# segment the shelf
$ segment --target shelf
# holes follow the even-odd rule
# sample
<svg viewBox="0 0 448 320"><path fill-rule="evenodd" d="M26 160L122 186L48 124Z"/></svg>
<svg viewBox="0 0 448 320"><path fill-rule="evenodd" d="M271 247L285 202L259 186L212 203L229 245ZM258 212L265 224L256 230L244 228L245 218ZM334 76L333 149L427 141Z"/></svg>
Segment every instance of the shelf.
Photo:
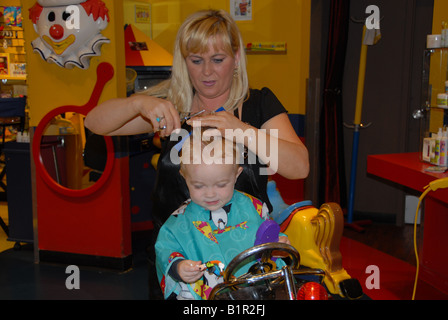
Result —
<svg viewBox="0 0 448 320"><path fill-rule="evenodd" d="M246 54L253 55L286 55L287 53L287 46L286 42L251 42L246 45L245 49L246 53Z"/></svg>
<svg viewBox="0 0 448 320"><path fill-rule="evenodd" d="M0 79L3 80L11 80L26 81L26 75L24 76L5 76L7 77L3 76L0 76Z"/></svg>
<svg viewBox="0 0 448 320"><path fill-rule="evenodd" d="M419 278L432 285L442 291L447 292L448 288L448 272L446 267L448 263L448 257L443 250L448 246L448 234L445 229L448 224L448 189L439 188L435 191L430 192L425 198L424 205L422 208L422 216L424 228L419 230L420 234L419 248L420 270ZM431 173L424 171L429 165L419 161L419 153L402 153L398 154L368 155L367 159L367 173L385 180L387 183L391 182L396 184L400 189L403 187L412 189L419 193L421 193L429 183L437 179L448 178L448 174L444 173Z"/></svg>
<svg viewBox="0 0 448 320"><path fill-rule="evenodd" d="M430 133L437 133L439 129L448 125L448 108L439 107L437 104L437 100L438 94L445 93L447 90L446 85L448 70L448 47L436 48L424 50L423 60L421 102L422 109L424 109L425 114L420 125L420 151L423 146L423 138L429 136Z"/></svg>
<svg viewBox="0 0 448 320"><path fill-rule="evenodd" d="M448 52L448 47L441 47L437 48L428 48L424 50L427 51L436 51L440 50L444 51L447 50Z"/></svg>
<svg viewBox="0 0 448 320"><path fill-rule="evenodd" d="M443 107L436 105L433 105L429 106L429 108L434 109L444 110L448 110L448 106L444 107Z"/></svg>
<svg viewBox="0 0 448 320"><path fill-rule="evenodd" d="M246 49L246 54L249 55L286 55L288 51L284 50L250 50Z"/></svg>
<svg viewBox="0 0 448 320"><path fill-rule="evenodd" d="M0 22L0 26L2 29L0 32L0 55L7 58L7 71L5 75L4 71L0 77L1 80L7 80L22 81L26 80L26 76L21 68L16 67L20 65L25 65L26 61L24 31L22 26L10 25L6 25L3 17Z"/></svg>
<svg viewBox="0 0 448 320"><path fill-rule="evenodd" d="M379 155L368 155L367 160L367 173L374 175L420 192L423 192L425 187L431 182L435 180L448 177L448 173L443 173L429 172L424 170L434 165L421 161L419 152L414 153L381 154ZM448 189L441 189L436 192L432 192L430 196L448 205Z"/></svg>

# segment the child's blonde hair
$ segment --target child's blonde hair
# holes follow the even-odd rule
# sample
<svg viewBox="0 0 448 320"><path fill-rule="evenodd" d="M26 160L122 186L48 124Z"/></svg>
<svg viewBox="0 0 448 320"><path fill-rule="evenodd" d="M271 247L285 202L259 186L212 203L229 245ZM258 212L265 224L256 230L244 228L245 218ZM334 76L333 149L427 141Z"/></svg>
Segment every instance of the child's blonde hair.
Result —
<svg viewBox="0 0 448 320"><path fill-rule="evenodd" d="M242 147L233 141L225 139L216 129L207 127L198 127L193 129L193 131L183 144L180 154L180 159L181 171L185 165L192 164L199 164L203 163L208 164L214 163L219 164L232 164L238 166L241 164Z"/></svg>

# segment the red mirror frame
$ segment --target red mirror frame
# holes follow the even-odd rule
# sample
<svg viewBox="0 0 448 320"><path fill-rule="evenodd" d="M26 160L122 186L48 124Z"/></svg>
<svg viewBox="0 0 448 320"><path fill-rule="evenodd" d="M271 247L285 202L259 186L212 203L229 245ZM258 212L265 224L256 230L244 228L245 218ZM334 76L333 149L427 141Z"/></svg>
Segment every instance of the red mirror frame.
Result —
<svg viewBox="0 0 448 320"><path fill-rule="evenodd" d="M97 81L89 101L83 106L64 106L56 108L45 115L41 120L35 130L32 143L32 153L36 169L37 176L42 178L49 187L55 191L64 195L74 197L81 197L89 195L100 189L108 179L112 171L115 157L114 146L112 137L104 136L107 150L107 159L104 171L98 181L91 186L84 189L71 189L63 186L58 183L50 176L45 167L41 156L40 147L41 142L44 131L47 126L54 117L67 112L74 112L85 115L98 104L99 98L106 83L113 77L114 71L112 66L108 63L100 63L97 69Z"/></svg>

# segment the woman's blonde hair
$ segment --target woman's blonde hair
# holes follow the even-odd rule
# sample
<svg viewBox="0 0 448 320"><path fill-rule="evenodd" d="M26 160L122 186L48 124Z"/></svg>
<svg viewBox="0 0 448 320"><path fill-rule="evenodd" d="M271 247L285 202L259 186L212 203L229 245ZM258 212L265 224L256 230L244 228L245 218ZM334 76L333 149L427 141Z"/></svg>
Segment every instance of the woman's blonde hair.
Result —
<svg viewBox="0 0 448 320"><path fill-rule="evenodd" d="M194 89L190 80L185 59L191 53L201 53L206 52L210 41L216 46L219 44L225 52L234 58L239 51L240 60L238 65L234 72L234 76L229 96L227 101L223 107L228 111L232 111L236 109L240 103L249 96L249 86L246 65L246 56L244 48L244 44L239 30L235 22L227 12L223 10L206 10L196 12L188 17L181 26L177 34L174 48L172 73L170 79L167 80L154 87L150 88L142 93L152 95L170 100L179 112L181 116L190 113L194 94Z"/></svg>

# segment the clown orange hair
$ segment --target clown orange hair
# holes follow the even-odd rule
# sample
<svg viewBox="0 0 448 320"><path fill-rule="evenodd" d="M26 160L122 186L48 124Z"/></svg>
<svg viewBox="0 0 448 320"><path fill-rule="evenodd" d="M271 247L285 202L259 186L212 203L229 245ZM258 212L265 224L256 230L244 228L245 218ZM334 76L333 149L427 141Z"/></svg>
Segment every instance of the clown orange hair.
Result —
<svg viewBox="0 0 448 320"><path fill-rule="evenodd" d="M100 0L88 0L85 2L81 3L81 4L84 8L88 16L91 14L93 15L94 22L95 21L100 17L104 20L108 19L107 20L107 22L109 22L109 18L108 11L109 11L104 2Z"/></svg>
<svg viewBox="0 0 448 320"><path fill-rule="evenodd" d="M95 22L100 16L104 20L110 21L108 13L108 9L103 1L99 0L87 0L81 4L89 17L92 13ZM29 18L32 20L33 24L36 24L42 12L43 8L40 4L36 2L29 10Z"/></svg>
<svg viewBox="0 0 448 320"><path fill-rule="evenodd" d="M36 2L29 10L29 18L32 20L33 24L36 24L39 19L40 16L42 12L43 8L41 5Z"/></svg>

